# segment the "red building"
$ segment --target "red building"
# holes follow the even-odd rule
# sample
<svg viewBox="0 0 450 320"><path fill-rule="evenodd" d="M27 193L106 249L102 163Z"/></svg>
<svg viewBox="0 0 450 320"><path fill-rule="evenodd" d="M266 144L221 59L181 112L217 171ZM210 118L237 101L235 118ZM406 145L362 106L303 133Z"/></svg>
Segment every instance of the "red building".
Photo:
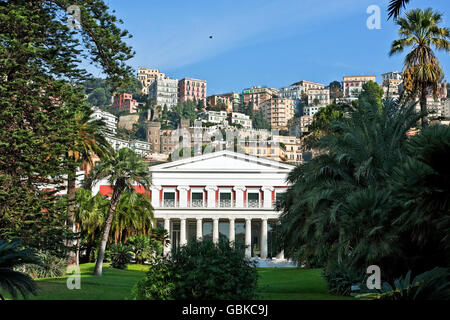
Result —
<svg viewBox="0 0 450 320"><path fill-rule="evenodd" d="M132 94L126 93L122 93L122 94L114 96L113 102L110 108L114 109L118 111L128 110L131 113L136 113L137 111L138 102L134 99L133 98Z"/></svg>
<svg viewBox="0 0 450 320"><path fill-rule="evenodd" d="M206 105L206 90L207 84L206 80L202 80L189 78L184 78L178 82L178 94L179 102L183 104L187 100L197 101L202 100Z"/></svg>

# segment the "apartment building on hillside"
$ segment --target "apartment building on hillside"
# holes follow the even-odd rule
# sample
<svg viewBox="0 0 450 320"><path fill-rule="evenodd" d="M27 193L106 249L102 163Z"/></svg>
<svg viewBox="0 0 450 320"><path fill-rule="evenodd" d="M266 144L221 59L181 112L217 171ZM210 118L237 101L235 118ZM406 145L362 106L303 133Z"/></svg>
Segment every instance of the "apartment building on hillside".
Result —
<svg viewBox="0 0 450 320"><path fill-rule="evenodd" d="M179 102L183 104L186 100L197 101L201 100L206 104L207 80L202 80L190 78L184 78L178 82L178 96Z"/></svg>
<svg viewBox="0 0 450 320"><path fill-rule="evenodd" d="M295 116L295 101L291 99L279 98L272 98L260 104L260 108L271 125L272 129L287 130L288 121Z"/></svg>
<svg viewBox="0 0 450 320"><path fill-rule="evenodd" d="M137 77L140 82L141 82L142 86L142 93L144 94L148 94L150 85L159 77L166 77L165 73L161 73L159 69L152 69L141 67L139 67Z"/></svg>
<svg viewBox="0 0 450 320"><path fill-rule="evenodd" d="M253 109L254 111L258 111L260 109L260 105L264 102L269 100L278 95L278 90L274 89L275 88L270 88L258 86L253 86L253 87L245 89L242 91L242 95L243 103L247 105L251 102L253 103Z"/></svg>
<svg viewBox="0 0 450 320"><path fill-rule="evenodd" d="M170 110L176 106L178 102L178 80L163 76L158 76L154 82L150 85L149 90L149 96L154 104L159 106L163 108L165 105Z"/></svg>

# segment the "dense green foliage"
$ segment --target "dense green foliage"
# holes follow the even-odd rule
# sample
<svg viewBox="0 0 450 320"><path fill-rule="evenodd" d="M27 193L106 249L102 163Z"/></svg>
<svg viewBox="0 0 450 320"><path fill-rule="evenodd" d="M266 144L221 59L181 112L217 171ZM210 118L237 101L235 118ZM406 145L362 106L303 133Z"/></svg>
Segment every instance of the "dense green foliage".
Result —
<svg viewBox="0 0 450 320"><path fill-rule="evenodd" d="M132 256L132 248L130 245L122 244L118 243L120 244L111 244L108 249L107 254L108 257L111 262L111 266L114 268L121 269L125 269L130 262L131 264Z"/></svg>
<svg viewBox="0 0 450 320"><path fill-rule="evenodd" d="M411 279L411 270L406 275L395 280L393 286L386 282L382 286L381 292L357 295L356 297L360 299L366 299L371 300L375 299L380 300L450 300L450 268L440 268L436 267L436 268L418 275L413 279Z"/></svg>
<svg viewBox="0 0 450 320"><path fill-rule="evenodd" d="M150 262L149 270L146 274L146 277L138 282L133 289L132 294L134 299L141 300L172 300L173 298L177 276L174 270L172 262L167 259L160 258Z"/></svg>
<svg viewBox="0 0 450 320"><path fill-rule="evenodd" d="M66 272L67 263L65 259L53 255L49 252L38 252L36 255L40 262L39 264L24 264L16 270L28 274L32 279L39 278L43 278L58 277L63 276Z"/></svg>
<svg viewBox="0 0 450 320"><path fill-rule="evenodd" d="M90 189L93 184L103 179L107 179L108 183L113 187L113 191L109 205L108 211L104 224L99 247L95 271L96 275L101 275L104 256L107 243L109 239L112 226L115 220L116 211L121 209L119 205L123 195L129 192L129 196L128 203L133 205L136 201L144 199L136 191L135 186L142 187L145 192L147 192L151 183L151 176L148 167L148 163L144 162L143 158L134 153L131 149L124 148L117 151L113 156L102 161L91 171L85 182L85 188ZM139 202L141 203L136 209L131 211L132 214L145 212L139 217L148 222L148 217L153 218L151 208L148 200ZM141 207L145 202L146 206Z"/></svg>
<svg viewBox="0 0 450 320"><path fill-rule="evenodd" d="M307 163L299 166L291 172L288 179L292 184L280 204L283 213L280 219L286 254L292 256L301 251L300 261L320 257L327 272L332 274L343 262L354 274L360 274L370 265L375 264L380 266L384 280L392 280L410 269L417 273L423 272L437 266L448 266L450 262L448 243L450 206L448 200L450 192L450 174L446 163L450 162L450 128L446 126L431 126L417 135L408 139L406 132L415 125L420 116L414 112L414 105L398 105L391 101L385 102L381 108L376 104L366 104L361 102L342 119L332 123L329 131L317 142L322 153Z"/></svg>
<svg viewBox="0 0 450 320"><path fill-rule="evenodd" d="M257 282L257 274L255 266L252 262L245 258L244 251L244 247L236 243L233 248L227 241L222 239L216 244L209 240L194 241L172 253L171 259L173 263L178 278L175 284L174 297L176 299L213 300L242 300L251 299L255 297Z"/></svg>
<svg viewBox="0 0 450 320"><path fill-rule="evenodd" d="M244 247L238 244L231 246L226 240L221 239L216 245L211 240L193 241L173 252L169 259L160 259L152 265L145 280L140 281L135 290L136 299L152 299L203 300L238 300L255 298L257 285L257 273L254 263L245 258Z"/></svg>
<svg viewBox="0 0 450 320"><path fill-rule="evenodd" d="M17 298L19 294L23 297L27 297L30 293L36 295L37 293L37 286L30 276L24 273L13 270L27 263L39 264L40 262L30 249L21 249L21 242L17 240L10 241L0 240L0 299L4 300L4 295L5 293L9 295L13 298Z"/></svg>
<svg viewBox="0 0 450 320"><path fill-rule="evenodd" d="M352 292L351 288L353 285L361 287L363 285L363 281L365 274L361 271L358 273L353 270L345 265L346 264L341 263L332 269L324 272L324 276L326 280L331 293L344 296L350 296Z"/></svg>
<svg viewBox="0 0 450 320"><path fill-rule="evenodd" d="M75 2L66 0L54 0L34 1L10 0L0 2L0 65L2 72L0 79L0 232L5 239L21 238L25 246L51 251L55 254L64 256L73 234L70 223L66 223L68 206L67 199L56 195L65 185L64 176L73 172L74 157L66 157L76 141L80 141L79 131L76 114L84 114L89 107L85 100L84 91L80 85L89 75L81 66L81 59L100 67L107 77L112 88L128 82L131 76L131 69L125 63L134 54L122 39L129 34L117 27L118 19L110 13L102 0L76 1L80 9L81 28L70 29L67 22L68 15L66 9Z"/></svg>
<svg viewBox="0 0 450 320"><path fill-rule="evenodd" d="M131 237L127 240L127 244L132 245L132 250L134 254L135 259L137 264L143 264L147 261L149 261L155 256L161 256L162 252L162 243L161 243L147 235L142 234L140 235L136 235Z"/></svg>

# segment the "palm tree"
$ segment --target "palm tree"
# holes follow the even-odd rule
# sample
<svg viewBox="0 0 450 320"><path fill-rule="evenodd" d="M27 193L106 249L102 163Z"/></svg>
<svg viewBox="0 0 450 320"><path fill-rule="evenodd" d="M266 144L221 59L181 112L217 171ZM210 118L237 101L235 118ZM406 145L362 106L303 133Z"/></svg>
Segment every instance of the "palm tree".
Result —
<svg viewBox="0 0 450 320"><path fill-rule="evenodd" d="M36 296L37 292L37 287L35 283L29 275L14 270L14 268L28 263L35 264L40 264L39 259L28 249L20 249L21 242L18 239L11 241L0 240L0 289L12 296L12 298L16 299L19 293L25 298L30 293ZM3 300L5 299L0 293L0 299Z"/></svg>
<svg viewBox="0 0 450 320"><path fill-rule="evenodd" d="M92 198L92 191L80 187L76 192L76 197L74 215L74 220L76 228L75 230L78 235L76 246L77 261L79 259L79 255L81 243L83 241L89 244L95 243L96 236L97 236L101 233L101 229L106 219L107 211L109 204L109 200L104 197L99 193Z"/></svg>
<svg viewBox="0 0 450 320"><path fill-rule="evenodd" d="M348 260L353 270L360 271L362 267L396 256L398 238L391 226L392 215L398 213L390 208L389 185L386 181L397 164L402 161L402 151L408 139L406 133L419 120L419 116L414 112L415 104L402 106L390 100L385 102L380 109L377 103L361 105L344 117L332 123L326 135L319 140L318 147L326 152L306 163L295 168L287 178L291 185L278 206L283 212L280 218L282 235L285 251L288 256L297 257L302 261L320 258L329 269L335 264Z"/></svg>
<svg viewBox="0 0 450 320"><path fill-rule="evenodd" d="M94 165L94 157L97 156L103 159L111 155L112 149L102 133L106 130L104 120L92 119L91 116L93 112L92 109L86 109L84 110L75 112L73 118L73 125L75 130L71 149L67 151L66 156L68 167L67 189L68 201L68 224L75 230L74 220L76 171L77 164L82 163L87 163L92 166ZM69 264L79 264L78 255L72 250L69 255Z"/></svg>
<svg viewBox="0 0 450 320"><path fill-rule="evenodd" d="M151 205L149 197L143 194L139 194L136 192L125 192L122 196L118 204L114 218L111 231L114 235L114 242L117 243L126 241L128 237L134 234L149 234L153 224L154 224L153 209Z"/></svg>
<svg viewBox="0 0 450 320"><path fill-rule="evenodd" d="M391 1L388 8L388 20L392 17L396 18L399 16L400 12L401 9L406 7L406 4L411 0L391 0Z"/></svg>
<svg viewBox="0 0 450 320"><path fill-rule="evenodd" d="M150 185L151 179L148 164L143 161L143 159L128 148L124 148L119 150L114 156L99 163L92 171L86 180L86 185L89 189L93 183L107 178L109 183L113 186L113 193L111 198L107 216L103 231L94 272L94 275L102 276L102 267L106 246L109 236L117 206L124 192L127 191L135 192L133 185L143 186L147 191Z"/></svg>
<svg viewBox="0 0 450 320"><path fill-rule="evenodd" d="M426 98L430 88L434 95L436 95L438 84L443 80L443 73L440 64L431 47L433 46L438 50L449 51L449 28L440 28L438 24L442 22L442 14L435 12L430 8L424 11L420 9L411 10L406 13L406 18L397 18L395 23L401 27L398 32L401 38L393 42L389 55L391 56L404 51L406 47L412 47L412 50L405 56L404 67L405 89L408 91L417 91L420 96L420 104L422 115L422 126L424 127L428 124L428 120L426 116L427 108L427 102Z"/></svg>

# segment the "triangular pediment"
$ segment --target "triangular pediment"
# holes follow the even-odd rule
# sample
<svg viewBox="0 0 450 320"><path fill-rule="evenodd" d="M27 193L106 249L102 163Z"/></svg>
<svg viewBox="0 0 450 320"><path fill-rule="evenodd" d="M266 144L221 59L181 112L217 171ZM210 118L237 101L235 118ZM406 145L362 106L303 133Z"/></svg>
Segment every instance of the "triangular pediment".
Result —
<svg viewBox="0 0 450 320"><path fill-rule="evenodd" d="M243 154L226 150L228 151L221 151L174 161L150 167L152 171L221 171L283 171L288 172L294 168L293 166L276 161Z"/></svg>

